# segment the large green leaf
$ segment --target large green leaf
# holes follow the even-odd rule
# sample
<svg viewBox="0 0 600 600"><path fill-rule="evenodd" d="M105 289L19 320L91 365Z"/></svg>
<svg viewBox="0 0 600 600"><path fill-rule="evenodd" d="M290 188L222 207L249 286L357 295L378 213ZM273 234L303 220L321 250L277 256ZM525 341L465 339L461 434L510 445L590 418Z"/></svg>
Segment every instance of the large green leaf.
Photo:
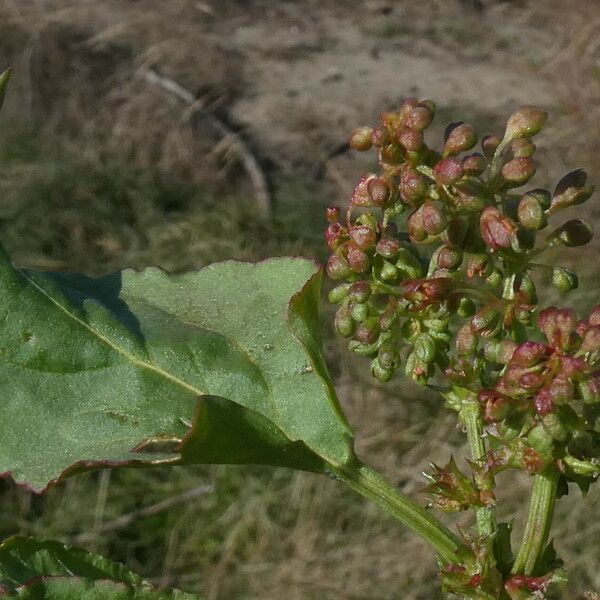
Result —
<svg viewBox="0 0 600 600"><path fill-rule="evenodd" d="M340 409L320 353L318 306L321 272L313 262L297 258L280 258L257 263L223 262L186 275L172 275L153 267L138 273L131 270L97 279L77 275L41 273L15 269L6 255L0 251L0 471L38 491L65 475L86 467L119 464L263 463L319 471L329 464L340 467L353 461L351 433Z"/></svg>
<svg viewBox="0 0 600 600"><path fill-rule="evenodd" d="M13 537L0 544L0 597L38 600L199 600L196 596L177 591L168 591L158 590L122 565L110 561L101 556L88 553L81 549L69 548L57 542L49 541L40 541L29 538Z"/></svg>

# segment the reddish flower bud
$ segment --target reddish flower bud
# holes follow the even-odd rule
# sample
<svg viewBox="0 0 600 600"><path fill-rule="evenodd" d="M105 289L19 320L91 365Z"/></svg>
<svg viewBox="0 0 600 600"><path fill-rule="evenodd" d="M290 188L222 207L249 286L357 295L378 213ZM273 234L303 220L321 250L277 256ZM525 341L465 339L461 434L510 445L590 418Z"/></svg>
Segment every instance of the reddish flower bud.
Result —
<svg viewBox="0 0 600 600"><path fill-rule="evenodd" d="M473 153L465 157L462 162L462 167L465 174L475 176L479 175L484 172L487 166L487 162L485 158L482 154L477 153Z"/></svg>
<svg viewBox="0 0 600 600"><path fill-rule="evenodd" d="M447 277L436 277L438 278L408 280L404 282L403 297L410 301L420 305L425 306L443 301L451 290L453 285L453 280Z"/></svg>
<svg viewBox="0 0 600 600"><path fill-rule="evenodd" d="M330 223L335 223L339 221L340 215L340 209L337 207L330 207L326 209L326 214L325 212L326 220Z"/></svg>
<svg viewBox="0 0 600 600"><path fill-rule="evenodd" d="M442 269L455 270L461 265L463 258L463 251L459 248L443 245L438 251L436 261L438 267Z"/></svg>
<svg viewBox="0 0 600 600"><path fill-rule="evenodd" d="M368 150L372 147L373 143L372 141L373 129L369 127L361 127L353 130L351 134L348 142L350 147L355 150L360 151L364 151Z"/></svg>
<svg viewBox="0 0 600 600"><path fill-rule="evenodd" d="M347 238L347 232L345 228L338 223L331 223L327 228L325 232L325 239L328 246L330 250L335 251Z"/></svg>
<svg viewBox="0 0 600 600"><path fill-rule="evenodd" d="M399 189L402 200L411 206L415 206L418 201L425 197L428 190L425 178L419 173L411 167L406 166L401 170Z"/></svg>
<svg viewBox="0 0 600 600"><path fill-rule="evenodd" d="M445 144L443 152L444 156L452 156L471 149L477 144L477 134L474 128L470 125L458 122L460 123L453 123L446 128L445 140Z"/></svg>
<svg viewBox="0 0 600 600"><path fill-rule="evenodd" d="M351 275L352 275L352 271L349 266L348 262L342 257L336 254L332 254L328 259L326 270L328 276L333 280L338 280L345 279Z"/></svg>
<svg viewBox="0 0 600 600"><path fill-rule="evenodd" d="M594 326L599 325L600 325L600 305L594 308L590 314L588 321L590 325Z"/></svg>
<svg viewBox="0 0 600 600"><path fill-rule="evenodd" d="M529 341L518 346L514 352L511 359L511 363L514 364L525 367L532 367L547 359L550 355L550 348L540 343Z"/></svg>
<svg viewBox="0 0 600 600"><path fill-rule="evenodd" d="M527 391L531 391L538 390L544 385L545 381L544 377L541 374L533 372L528 372L520 377L519 382L519 386Z"/></svg>
<svg viewBox="0 0 600 600"><path fill-rule="evenodd" d="M371 285L369 281L364 280L353 283L350 287L348 292L348 296L353 302L363 303L367 301L371 293Z"/></svg>
<svg viewBox="0 0 600 600"><path fill-rule="evenodd" d="M478 399L482 407L483 417L486 423L491 423L501 421L510 413L512 406L512 399L492 389L483 389L478 394Z"/></svg>
<svg viewBox="0 0 600 600"><path fill-rule="evenodd" d="M359 225L350 228L349 233L350 236L360 250L370 250L374 248L377 240L377 233L371 228L364 225Z"/></svg>
<svg viewBox="0 0 600 600"><path fill-rule="evenodd" d="M386 203L389 198L390 194L389 186L385 180L372 174L362 176L354 189L350 199L353 206L368 207L381 207Z"/></svg>
<svg viewBox="0 0 600 600"><path fill-rule="evenodd" d="M398 112L399 117L402 122L406 125L408 120L409 115L413 109L419 106L419 101L415 98L409 98L404 100Z"/></svg>
<svg viewBox="0 0 600 600"><path fill-rule="evenodd" d="M586 186L587 178L587 174L584 170L580 169L571 172L566 175L560 180L555 188L550 209L551 212L574 205L580 204L586 201L592 194L594 190L593 186Z"/></svg>
<svg viewBox="0 0 600 600"><path fill-rule="evenodd" d="M517 212L519 221L527 230L539 230L544 228L547 224L547 220L544 209L538 200L530 195L524 195L521 199L519 203Z"/></svg>
<svg viewBox="0 0 600 600"><path fill-rule="evenodd" d="M420 105L413 108L409 113L406 119L406 125L412 129L421 130L425 129L431 124L434 115L431 109L428 106Z"/></svg>
<svg viewBox="0 0 600 600"><path fill-rule="evenodd" d="M400 243L396 238L385 237L380 239L377 243L376 248L376 252L382 256L386 258L391 259L395 258L398 253L400 247Z"/></svg>
<svg viewBox="0 0 600 600"><path fill-rule="evenodd" d="M371 142L374 147L380 148L389 143L390 139L387 130L387 128L383 127L378 127L373 130L371 136Z"/></svg>
<svg viewBox="0 0 600 600"><path fill-rule="evenodd" d="M547 112L533 106L524 106L513 113L508 120L505 135L505 140L512 140L525 137L531 137L539 132L543 126L548 116Z"/></svg>
<svg viewBox="0 0 600 600"><path fill-rule="evenodd" d="M564 350L570 347L573 344L572 335L577 324L576 313L571 309L559 309L555 307L549 307L538 314L538 326L545 336L551 347Z"/></svg>
<svg viewBox="0 0 600 600"><path fill-rule="evenodd" d="M370 266L370 263L368 255L354 243L351 242L348 244L347 259L348 264L352 270L357 273L363 273L369 270Z"/></svg>
<svg viewBox="0 0 600 600"><path fill-rule="evenodd" d="M471 325L474 331L478 333L483 337L487 337L494 333L501 320L500 315L496 308L488 305L480 309L471 319Z"/></svg>
<svg viewBox="0 0 600 600"><path fill-rule="evenodd" d="M461 327L456 336L455 341L455 347L458 354L463 356L472 354L477 351L478 341L478 337L469 322Z"/></svg>
<svg viewBox="0 0 600 600"><path fill-rule="evenodd" d="M553 396L548 389L544 388L537 393L534 399L534 407L537 413L542 416L547 415L553 412L555 407L554 400Z"/></svg>
<svg viewBox="0 0 600 600"><path fill-rule="evenodd" d="M367 320L359 324L354 335L355 339L362 344L367 345L373 344L379 336L379 327L378 320L374 319L367 319Z"/></svg>
<svg viewBox="0 0 600 600"><path fill-rule="evenodd" d="M440 185L449 185L454 183L460 179L463 175L463 170L460 162L453 158L445 158L438 162L433 169L433 176Z"/></svg>
<svg viewBox="0 0 600 600"><path fill-rule="evenodd" d="M515 231L515 224L508 218L503 216L497 208L493 207L488 207L481 213L480 222L480 231L483 240L490 249L495 250L502 248L509 248L511 245L511 240L512 236Z"/></svg>
<svg viewBox="0 0 600 600"><path fill-rule="evenodd" d="M442 232L446 226L446 220L441 210L433 202L427 201L411 214L407 220L407 226L408 232L412 240L418 242L425 240L427 236L435 236Z"/></svg>
<svg viewBox="0 0 600 600"><path fill-rule="evenodd" d="M352 336L355 330L356 324L351 315L351 311L346 307L341 307L336 313L334 323L336 331L343 337L348 337Z"/></svg>
<svg viewBox="0 0 600 600"><path fill-rule="evenodd" d="M518 157L511 160L504 165L501 170L502 176L509 187L517 187L524 184L532 178L536 171L535 161L529 157Z"/></svg>
<svg viewBox="0 0 600 600"><path fill-rule="evenodd" d="M520 157L531 157L535 152L536 148L535 144L526 138L520 138L514 140L510 143L508 147L511 154L513 158Z"/></svg>
<svg viewBox="0 0 600 600"><path fill-rule="evenodd" d="M500 137L496 134L490 134L483 136L481 143L482 149L484 154L486 158L490 159L493 157L496 150L502 141Z"/></svg>
<svg viewBox="0 0 600 600"><path fill-rule="evenodd" d="M404 128L399 131L397 137L398 142L407 150L412 152L420 150L424 142L424 136L422 131L420 130L408 128Z"/></svg>

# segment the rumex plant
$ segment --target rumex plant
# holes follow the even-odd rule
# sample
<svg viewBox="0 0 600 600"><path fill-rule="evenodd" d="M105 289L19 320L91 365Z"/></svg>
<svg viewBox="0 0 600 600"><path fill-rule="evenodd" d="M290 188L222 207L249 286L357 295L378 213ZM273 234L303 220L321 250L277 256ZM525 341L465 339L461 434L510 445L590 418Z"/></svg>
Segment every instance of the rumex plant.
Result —
<svg viewBox="0 0 600 600"><path fill-rule="evenodd" d="M566 175L553 190L515 191L535 174L533 137L547 117L539 108L523 107L510 117L503 137L492 135L482 138L482 153L468 153L478 142L474 128L454 122L446 130L442 151L430 149L423 138L436 110L431 101L406 100L398 112L384 114L377 128L360 128L352 134L349 145L360 151L376 148L381 172L361 178L345 211L328 209L326 238L331 254L325 271L337 283L328 298L338 306L334 324L353 352L370 357L372 376L385 383L400 371L438 391L463 424L472 456L462 467L451 456L445 466L433 465L427 481L430 509L412 501L355 455L352 433L335 393L322 355L318 313L322 268L302 258L276 258L257 263L225 262L179 276L153 268L93 278L76 274L44 273L16 268L0 250L0 472L39 494L82 471L108 467L159 467L208 463L263 464L328 474L379 505L431 545L437 558L443 590L466 599L538 599L566 576L548 538L555 501L572 481L585 490L597 478L600 447L600 381L595 368L600 356L600 307L579 321L571 309L539 308L536 287L550 282L564 294L578 285L575 272L540 262L551 246L582 246L592 237L586 223L575 219L551 228L547 224L558 211L587 200L593 192L581 170ZM191 599L190 594L158 590L117 563L55 542L13 537L0 544L0 596L51 599L80 598ZM497 522L495 475L504 469L522 469L533 477L529 515L518 551L513 558L509 525ZM452 533L433 512L475 511L475 530ZM9 73L0 77L2 98Z"/></svg>
<svg viewBox="0 0 600 600"><path fill-rule="evenodd" d="M548 114L534 106L524 106L509 116L503 136L492 134L481 137L480 152L474 150L479 141L473 125L453 121L446 127L441 151L428 147L423 133L434 119L435 105L428 100L407 99L397 112L384 113L376 127L357 128L350 137L350 147L361 152L375 148L379 170L360 178L344 211L334 207L327 211L328 276L336 283L328 299L339 306L334 319L337 333L349 339L349 350L371 358L371 374L384 383L401 370L409 377L438 391L449 409L455 411L467 435L471 456L464 474L452 458L443 468L433 464L427 489L433 507L448 512L475 510L477 532L465 535L456 557L440 569L444 589L468 598L537 598L565 575L548 539L555 502L573 482L585 492L600 472L600 306L579 319L572 308L547 307L541 310L537 291L552 285L563 295L578 287L578 274L562 266L542 262L552 247L579 247L591 241L590 227L579 218L553 224L563 209L588 201L593 191L583 170L572 171L559 180L552 192L544 188L522 189L536 173L534 136L542 129ZM520 469L533 476L532 493L527 523L516 558L512 559L508 525L495 522L495 476L505 469Z"/></svg>

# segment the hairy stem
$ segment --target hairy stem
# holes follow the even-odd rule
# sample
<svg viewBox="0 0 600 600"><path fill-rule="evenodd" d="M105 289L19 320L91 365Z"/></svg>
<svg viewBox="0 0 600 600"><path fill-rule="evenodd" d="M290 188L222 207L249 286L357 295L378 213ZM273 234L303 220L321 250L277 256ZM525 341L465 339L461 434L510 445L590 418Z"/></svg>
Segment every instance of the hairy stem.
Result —
<svg viewBox="0 0 600 600"><path fill-rule="evenodd" d="M485 458L486 452L485 441L483 437L483 423L480 414L479 405L475 402L466 402L460 412L461 419L466 428L468 443L472 459L478 463ZM480 535L491 536L495 530L495 517L493 507L480 507L475 510L476 514L477 528Z"/></svg>
<svg viewBox="0 0 600 600"><path fill-rule="evenodd" d="M458 538L437 519L398 490L378 473L364 464L357 467L351 468L332 469L333 472L356 492L371 500L395 517L399 521L432 546L441 561L448 564L456 560L456 552L460 545Z"/></svg>
<svg viewBox="0 0 600 600"><path fill-rule="evenodd" d="M540 556L547 544L556 500L557 484L559 477L558 470L550 468L535 476L531 496L527 520L520 548L512 570L513 574L524 574L529 575L533 573Z"/></svg>

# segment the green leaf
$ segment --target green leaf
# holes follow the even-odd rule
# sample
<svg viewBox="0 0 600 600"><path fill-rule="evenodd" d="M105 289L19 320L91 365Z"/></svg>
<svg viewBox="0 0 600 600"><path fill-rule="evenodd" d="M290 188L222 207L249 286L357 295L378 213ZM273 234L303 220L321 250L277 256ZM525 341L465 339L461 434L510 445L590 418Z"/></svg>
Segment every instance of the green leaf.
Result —
<svg viewBox="0 0 600 600"><path fill-rule="evenodd" d="M219 463L260 463L320 471L328 464L337 467L354 463L351 432L340 409L320 351L318 312L321 271L312 261L296 258L273 259L254 264L229 261L183 275L172 275L153 267L140 272L130 270L96 279L78 275L33 272L15 269L4 252L0 256L0 471L37 491L78 470L96 466Z"/></svg>
<svg viewBox="0 0 600 600"><path fill-rule="evenodd" d="M0 544L0 597L34 600L69 600L73 599L98 600L199 600L196 596L177 591L168 591L158 590L122 565L81 549L69 548L60 543L52 541L40 541L30 538L12 537Z"/></svg>

